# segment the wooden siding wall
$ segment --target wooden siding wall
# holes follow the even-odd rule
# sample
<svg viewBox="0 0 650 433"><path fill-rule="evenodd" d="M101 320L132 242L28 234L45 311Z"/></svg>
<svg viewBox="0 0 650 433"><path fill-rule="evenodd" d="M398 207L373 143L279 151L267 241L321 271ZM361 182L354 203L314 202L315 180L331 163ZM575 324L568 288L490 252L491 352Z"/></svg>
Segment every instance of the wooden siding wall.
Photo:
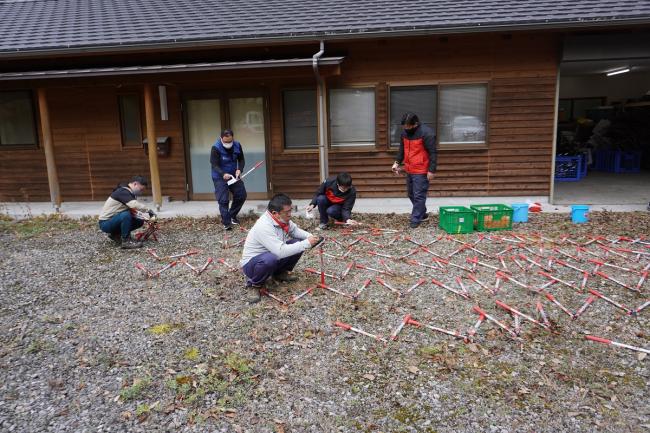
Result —
<svg viewBox="0 0 650 433"><path fill-rule="evenodd" d="M118 102L118 93L130 92L143 93L141 87L101 86L49 88L47 94L51 120L56 164L59 176L61 196L64 201L87 200L105 200L118 182L126 181L135 174L141 174L148 178L150 174L147 156L143 148L122 148ZM12 201L31 200L50 200L43 149L22 151L10 150L0 151L0 200ZM169 121L160 121L158 100L156 103L156 136L171 136L171 149L169 157L160 157L159 162L163 195L180 199L185 198L185 168L180 111L177 92L168 92L168 106L176 108L169 111ZM143 139L146 135L144 117L144 103L141 107Z"/></svg>
<svg viewBox="0 0 650 433"><path fill-rule="evenodd" d="M376 90L376 146L365 151L335 150L329 152L330 174L346 170L351 174L361 197L404 196L406 192L403 178L393 176L389 171L397 150L388 147L388 90L390 85L415 85L455 83L488 83L488 147L481 150L439 150L437 173L429 192L430 196L549 195L553 136L554 105L559 41L554 35L514 35L510 38L498 35L435 37L406 40L367 41L338 47L332 44L326 45L329 50L346 50L346 58L341 68L341 75L327 79L329 87L373 86ZM296 197L309 197L318 181L318 156L316 152L283 151L281 94L277 90L272 92L271 117L273 151L274 191L282 191ZM292 82L276 83L279 88L291 88Z"/></svg>
<svg viewBox="0 0 650 433"><path fill-rule="evenodd" d="M34 201L49 201L50 197L44 150L42 147L38 149L14 150L6 150L0 151L0 202L17 201L27 202Z"/></svg>
<svg viewBox="0 0 650 433"><path fill-rule="evenodd" d="M350 171L361 197L405 197L404 179L391 175L390 168L396 151L388 145L388 98L390 85L435 85L449 83L488 83L488 147L481 150L443 150L439 152L437 174L429 192L429 196L549 195L555 89L560 37L553 34L514 34L508 38L501 35L459 35L442 38L437 36L408 39L326 43L326 55L345 55L339 76L334 67L325 67L328 87L370 86L376 88L376 147L350 150L329 150L330 173ZM268 170L274 192L285 192L297 198L310 197L319 182L318 151L285 150L283 145L282 90L294 88L315 88L315 80L310 67L298 68L68 80L28 83L27 88L48 87L48 94L56 158L63 200L104 200L116 183L138 173L150 176L145 149L124 149L121 145L117 98L119 93L135 91L142 95L142 82L167 83L169 121L160 121L158 100L156 104L156 135L171 137L171 154L159 158L162 194L177 199L186 199L186 177L181 94L195 91L260 90L268 96L270 111L269 116L270 164ZM0 200L50 200L43 149L29 150L0 150ZM26 83L0 83L0 88L26 87ZM142 103L142 133L146 136Z"/></svg>

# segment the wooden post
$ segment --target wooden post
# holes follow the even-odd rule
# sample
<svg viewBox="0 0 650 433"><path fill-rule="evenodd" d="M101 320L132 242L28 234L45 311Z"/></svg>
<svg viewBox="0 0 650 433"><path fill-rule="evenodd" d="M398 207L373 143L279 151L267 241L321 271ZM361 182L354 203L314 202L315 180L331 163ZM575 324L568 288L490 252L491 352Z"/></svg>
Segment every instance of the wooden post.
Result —
<svg viewBox="0 0 650 433"><path fill-rule="evenodd" d="M45 88L39 88L37 92L38 94L38 102L40 118L41 132L43 140L43 144L46 161L46 165L50 194L52 203L56 211L59 211L61 204L61 198L57 171L53 146L53 142L46 93Z"/></svg>
<svg viewBox="0 0 650 433"><path fill-rule="evenodd" d="M157 148L157 137L155 127L155 115L153 95L154 95L152 84L145 84L144 88L145 104L145 111L148 146L148 152L150 168L150 176L153 200L157 210L160 210L162 203Z"/></svg>

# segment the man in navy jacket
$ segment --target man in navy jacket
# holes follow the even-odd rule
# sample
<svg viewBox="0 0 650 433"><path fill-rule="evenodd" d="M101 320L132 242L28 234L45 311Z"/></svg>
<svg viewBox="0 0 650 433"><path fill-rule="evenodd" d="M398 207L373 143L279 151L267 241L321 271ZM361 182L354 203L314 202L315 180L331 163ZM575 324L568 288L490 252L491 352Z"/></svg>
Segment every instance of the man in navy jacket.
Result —
<svg viewBox="0 0 650 433"><path fill-rule="evenodd" d="M234 140L234 136L233 131L225 128L222 132L220 137L212 147L210 160L212 168L212 178L215 190L215 196L218 203L223 225L225 230L231 230L233 224L239 224L237 217L247 197L246 190L243 181L238 177L240 176L245 164L244 154L240 142ZM229 209L229 192L234 196ZM232 179L239 179L235 182L228 186L228 181Z"/></svg>
<svg viewBox="0 0 650 433"><path fill-rule="evenodd" d="M331 177L321 184L311 202L307 207L307 211L311 211L314 207L318 206L320 217L320 223L319 228L322 230L328 227L329 218L331 217L338 221L342 221L351 224L357 223L351 219L351 214L356 198L356 190L352 184L352 177L347 173L343 172L335 177Z"/></svg>

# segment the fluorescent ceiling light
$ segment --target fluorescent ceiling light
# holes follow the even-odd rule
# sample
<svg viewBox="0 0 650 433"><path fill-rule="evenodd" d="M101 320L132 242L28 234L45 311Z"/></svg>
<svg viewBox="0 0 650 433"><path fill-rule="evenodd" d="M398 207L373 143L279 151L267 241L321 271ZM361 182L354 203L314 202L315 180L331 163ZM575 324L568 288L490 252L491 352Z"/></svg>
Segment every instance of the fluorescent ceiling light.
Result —
<svg viewBox="0 0 650 433"><path fill-rule="evenodd" d="M630 71L630 69L629 68L626 68L622 69L610 72L607 73L607 76L611 76L626 73Z"/></svg>

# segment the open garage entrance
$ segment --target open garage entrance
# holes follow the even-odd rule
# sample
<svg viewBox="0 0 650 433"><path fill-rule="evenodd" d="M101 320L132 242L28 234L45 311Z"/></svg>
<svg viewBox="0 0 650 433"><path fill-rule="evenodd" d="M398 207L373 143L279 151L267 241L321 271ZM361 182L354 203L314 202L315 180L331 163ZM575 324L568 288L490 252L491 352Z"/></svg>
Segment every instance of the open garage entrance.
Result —
<svg viewBox="0 0 650 433"><path fill-rule="evenodd" d="M590 204L603 205L612 204L647 205L650 200L650 31L571 36L565 40L560 72L557 134L553 202L557 204Z"/></svg>

